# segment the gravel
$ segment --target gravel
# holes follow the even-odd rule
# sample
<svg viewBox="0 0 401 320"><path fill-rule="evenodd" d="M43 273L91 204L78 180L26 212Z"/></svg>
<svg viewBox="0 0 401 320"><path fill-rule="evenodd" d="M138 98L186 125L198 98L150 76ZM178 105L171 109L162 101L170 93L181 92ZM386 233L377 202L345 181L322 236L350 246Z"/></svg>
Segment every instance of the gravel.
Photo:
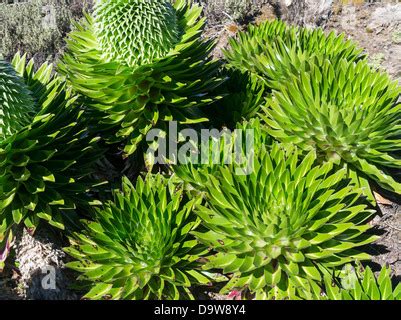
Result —
<svg viewBox="0 0 401 320"><path fill-rule="evenodd" d="M65 265L66 255L61 249L61 245L59 240L51 236L47 229L40 229L32 236L25 228L16 240L15 247L15 259L19 266L19 275L17 289L18 295L25 299L56 300L68 300L77 298L75 294L68 290L68 286L71 279L65 273Z"/></svg>

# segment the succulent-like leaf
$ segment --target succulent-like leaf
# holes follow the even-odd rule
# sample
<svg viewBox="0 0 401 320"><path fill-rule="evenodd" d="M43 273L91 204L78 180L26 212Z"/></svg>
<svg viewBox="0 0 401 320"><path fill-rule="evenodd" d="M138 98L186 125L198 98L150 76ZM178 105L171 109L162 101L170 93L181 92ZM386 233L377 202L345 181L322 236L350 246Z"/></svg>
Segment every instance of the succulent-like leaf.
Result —
<svg viewBox="0 0 401 320"><path fill-rule="evenodd" d="M235 288L247 287L259 297L281 298L286 297L304 297L312 290L316 291L323 278L322 273L328 268L334 268L356 260L369 259L368 255L358 250L360 246L373 242L378 238L365 232L371 227L366 222L374 211L367 209L366 205L360 202L361 191L345 181L346 171L343 169L333 173L333 166L330 162L317 166L314 150L310 152L302 159L300 150L274 143L269 153L263 147L256 153L253 172L248 175L236 175L230 166L221 167L218 173L214 173L207 185L208 206L199 206L197 211L208 231L194 233L199 240L217 252L216 256L211 257L205 268L222 269L224 274L232 272L233 276L222 292Z"/></svg>
<svg viewBox="0 0 401 320"><path fill-rule="evenodd" d="M177 120L181 123L189 123L205 121L205 117L199 117L194 109L209 104L218 98L210 95L211 91L221 84L222 80L217 77L219 62L211 59L210 54L214 46L213 41L205 41L200 37L205 20L199 18L202 9L190 1L184 0L175 1L174 6L169 1L120 0L116 1L101 1L96 4L94 18L88 15L84 21L75 25L75 29L69 36L67 50L59 69L65 76L74 89L86 98L86 104L90 106L98 127L103 123L105 130L114 126L118 127L117 133L105 134L110 142L127 140L125 153L132 154L149 129L157 125L161 121Z"/></svg>
<svg viewBox="0 0 401 320"><path fill-rule="evenodd" d="M71 246L65 250L78 261L68 263L69 267L83 273L80 279L90 280L91 289L84 297L91 299L175 299L192 297L188 287L198 284L207 284L211 279L200 271L198 259L206 253L205 247L199 244L190 233L198 227L200 221L192 211L194 206L200 203L201 197L192 198L189 202L183 193L182 188L170 183L160 175L138 178L135 188L125 177L122 191L115 190L115 202L109 202L99 209L94 222L87 221L84 233L76 233Z"/></svg>

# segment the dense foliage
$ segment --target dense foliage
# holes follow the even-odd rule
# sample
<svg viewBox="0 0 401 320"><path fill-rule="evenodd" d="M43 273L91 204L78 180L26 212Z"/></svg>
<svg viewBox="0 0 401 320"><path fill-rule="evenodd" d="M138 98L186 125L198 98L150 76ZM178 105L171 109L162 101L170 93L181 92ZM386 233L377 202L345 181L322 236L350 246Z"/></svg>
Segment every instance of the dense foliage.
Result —
<svg viewBox="0 0 401 320"><path fill-rule="evenodd" d="M195 299L194 287L223 282L221 295L233 290L241 292L243 298L264 299L388 299L401 300L401 285L392 286L391 269L383 268L377 278L370 268L360 265L371 258L367 249L378 237L371 229L370 221L375 213L371 187L401 195L401 187L397 171L400 165L400 87L385 74L370 68L362 50L342 35L290 26L280 21L266 22L240 32L231 41L224 60L212 60L213 41L202 36L205 20L201 18L202 8L189 0L97 0L92 12L76 23L67 39L67 48L55 72L48 63L36 65L18 53L11 63L0 60L0 269L11 249L15 229L22 225L34 231L40 220L62 230L71 243L65 250L73 259L66 265L79 273L77 285L89 299ZM173 119L193 135L160 133L160 141L151 144L162 151L162 140L190 145L189 154L178 155L178 163L153 164L151 172L141 172L143 156L135 150L145 145L144 138L152 128L165 129ZM107 173L107 165L113 162L122 171L102 189L94 188ZM210 141L200 141L192 136L211 128L216 134ZM33 30L40 44L46 35ZM135 174L127 175L127 166L135 167ZM65 223L73 215L73 223Z"/></svg>

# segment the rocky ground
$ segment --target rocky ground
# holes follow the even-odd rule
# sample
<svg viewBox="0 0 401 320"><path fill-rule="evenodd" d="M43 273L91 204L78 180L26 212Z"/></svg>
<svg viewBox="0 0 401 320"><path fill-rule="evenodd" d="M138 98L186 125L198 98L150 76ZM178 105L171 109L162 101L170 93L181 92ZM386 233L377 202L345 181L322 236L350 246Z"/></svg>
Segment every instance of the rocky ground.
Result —
<svg viewBox="0 0 401 320"><path fill-rule="evenodd" d="M79 297L67 288L73 276L63 268L66 258L61 248L65 244L57 234L49 234L47 230L43 230L33 237L26 232L21 233L14 244L16 260L19 264L19 268L7 264L4 273L0 273L0 299L75 299ZM372 4L364 4L346 5L334 4L329 12L322 13L321 19L314 18L309 20L313 23L319 22L327 31L334 30L345 33L365 48L370 57L371 64L376 68L386 70L395 79L401 81L401 4L388 4L376 3ZM373 267L386 264L391 267L398 282L401 278L401 201L395 199L389 200L377 195L378 204L380 213L372 222L381 238L374 246L370 246L369 250L373 256ZM298 22L299 19L294 19L294 12L280 10L274 5L263 5L240 23L229 17L223 22L215 21L208 26L206 36L215 38L219 41L214 54L217 58L222 56L221 50L227 46L228 38L234 35L237 31L246 27L249 22L257 23L280 16L288 20ZM56 288L52 290L41 290L41 284L43 277L42 267L47 265L53 266L56 273ZM238 294L234 292L229 296L222 296L206 288L197 292L198 299L238 299Z"/></svg>
<svg viewBox="0 0 401 320"><path fill-rule="evenodd" d="M345 6L334 6L332 15L325 28L329 30L333 29L339 32L344 32L357 42L361 47L365 48L370 57L372 65L378 68L385 70L395 79L401 80L401 4L389 4L374 3L370 4Z"/></svg>

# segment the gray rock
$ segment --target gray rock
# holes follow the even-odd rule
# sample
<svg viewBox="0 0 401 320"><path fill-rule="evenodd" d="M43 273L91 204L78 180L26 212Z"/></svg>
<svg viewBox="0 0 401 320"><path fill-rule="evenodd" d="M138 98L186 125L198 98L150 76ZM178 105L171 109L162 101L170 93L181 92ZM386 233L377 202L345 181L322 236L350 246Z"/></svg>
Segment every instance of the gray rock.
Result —
<svg viewBox="0 0 401 320"><path fill-rule="evenodd" d="M401 4L387 4L377 8L372 14L369 23L368 28L371 28L373 30L382 27L387 27L401 24Z"/></svg>
<svg viewBox="0 0 401 320"><path fill-rule="evenodd" d="M315 27L316 26L324 25L329 17L331 11L331 7L333 2L332 0L279 0L279 2L283 17L283 19L291 23L303 26Z"/></svg>

